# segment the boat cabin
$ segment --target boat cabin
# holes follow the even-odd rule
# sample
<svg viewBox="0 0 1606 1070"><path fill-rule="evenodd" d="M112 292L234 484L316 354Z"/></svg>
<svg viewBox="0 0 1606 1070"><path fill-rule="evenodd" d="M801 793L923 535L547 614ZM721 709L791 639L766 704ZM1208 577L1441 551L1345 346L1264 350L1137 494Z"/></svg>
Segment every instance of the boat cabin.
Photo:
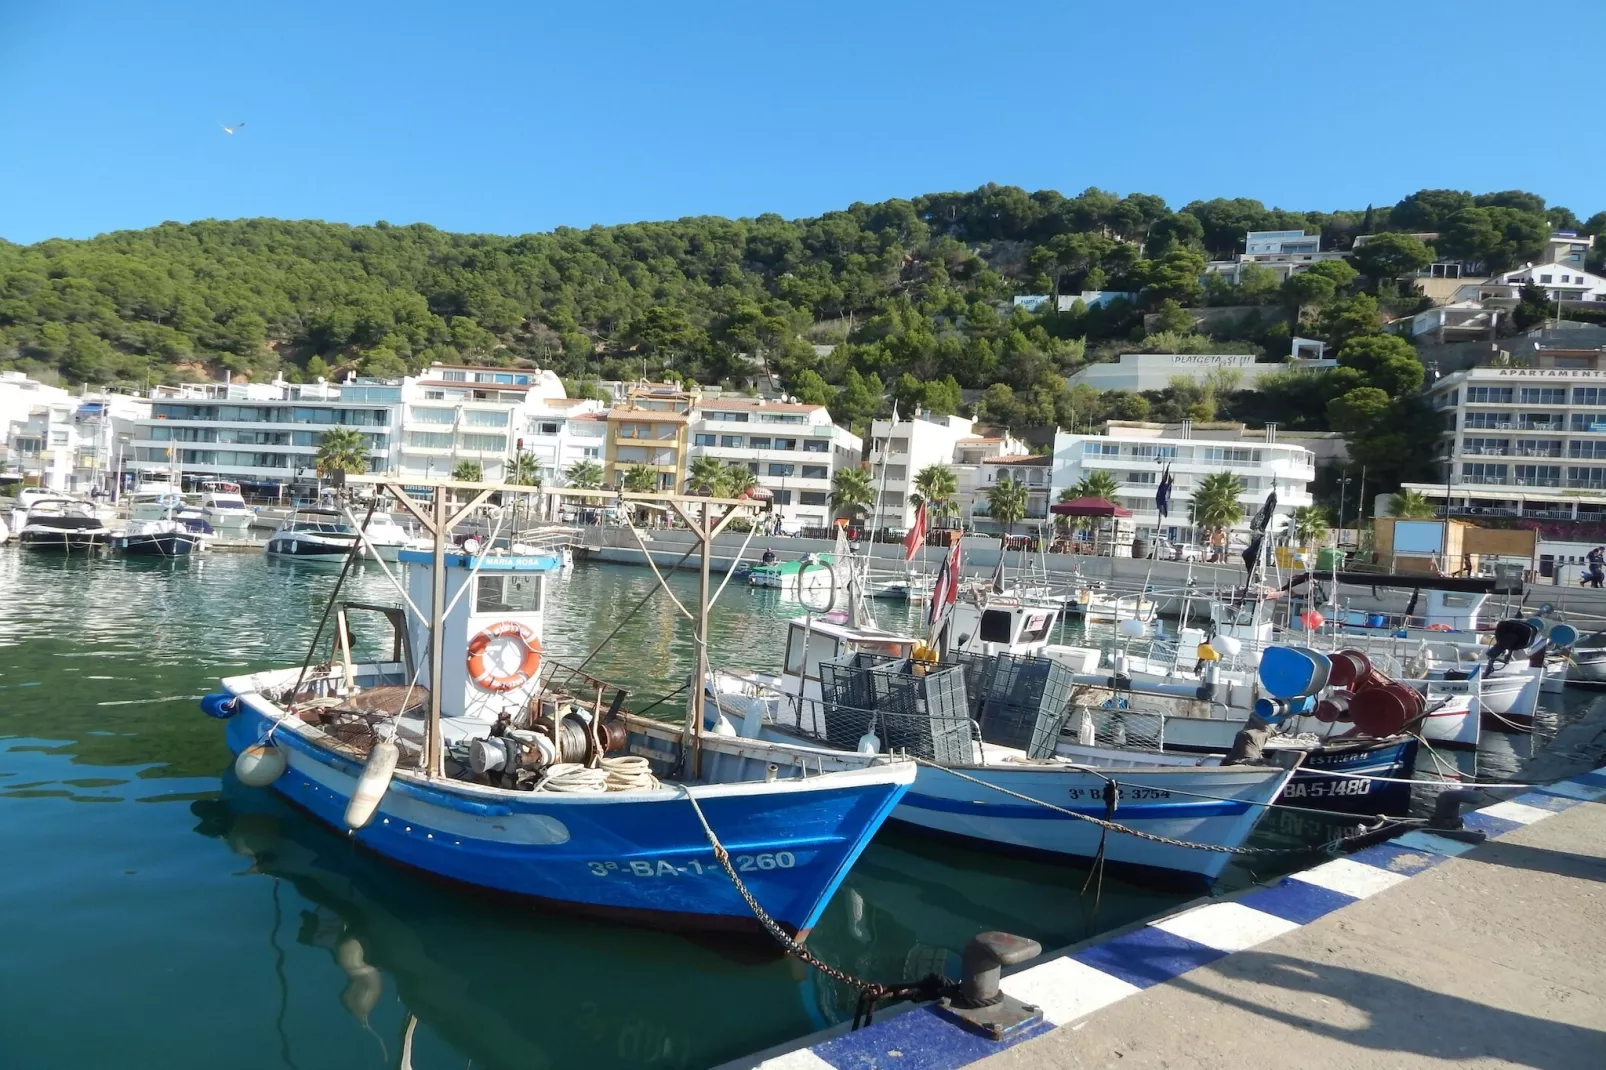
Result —
<svg viewBox="0 0 1606 1070"><path fill-rule="evenodd" d="M343 515L335 510L312 508L299 508L287 517L281 529L284 532L299 532L329 536L355 538L357 533L346 523Z"/></svg>
<svg viewBox="0 0 1606 1070"><path fill-rule="evenodd" d="M980 604L961 601L955 604L949 633L951 646L960 651L987 655L1040 653L1048 645L1059 615L1059 609L1016 601L990 601Z"/></svg>
<svg viewBox="0 0 1606 1070"><path fill-rule="evenodd" d="M491 554L479 556L455 552L446 554L445 605L449 609L442 626L443 654L441 667L427 666L419 679L423 686L440 689L442 716L492 720L505 711L511 715L525 708L537 692L543 659L544 587L547 575L562 567L557 556ZM402 550L397 558L406 568L406 587L413 604L428 613L432 603L434 553L422 550ZM409 615L409 645L425 663L430 649L428 620Z"/></svg>
<svg viewBox="0 0 1606 1070"><path fill-rule="evenodd" d="M847 624L846 614L832 614L821 618L799 618L789 622L784 669L786 675L819 682L819 663L846 658L859 653L895 658L909 657L915 641L877 628Z"/></svg>

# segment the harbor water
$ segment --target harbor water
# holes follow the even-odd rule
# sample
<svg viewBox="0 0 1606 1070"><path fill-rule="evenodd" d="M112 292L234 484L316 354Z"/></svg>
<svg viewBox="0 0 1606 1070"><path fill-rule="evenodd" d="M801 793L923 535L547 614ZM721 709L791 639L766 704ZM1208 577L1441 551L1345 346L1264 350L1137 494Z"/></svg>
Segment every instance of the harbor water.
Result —
<svg viewBox="0 0 1606 1070"><path fill-rule="evenodd" d="M852 1018L854 996L797 963L758 950L555 915L432 881L375 858L271 794L235 783L219 725L199 714L195 701L223 676L300 662L338 570L249 554L200 556L182 561L35 556L8 548L0 553L0 943L0 1067L415 1067L705 1067ZM892 981L957 970L959 950L977 930L1001 928L1057 947L1148 916L1184 898L1089 876L1087 870L938 845L885 828L837 893L809 945L824 959L868 979ZM689 626L661 593L631 614L656 583L647 569L591 564L550 584L545 642L550 656L575 664L618 627L589 670L632 689L637 710L681 686L693 660ZM715 610L711 634L715 664L778 668L783 621L798 605L733 584ZM386 604L396 599L378 567L356 570L346 596ZM1526 753L1529 739L1501 737L1484 759L1500 772ZM884 625L909 623L901 602L877 606ZM670 579L683 598L694 597L691 575ZM675 717L685 700L677 695L654 711ZM1287 836L1304 831L1298 821L1269 830Z"/></svg>

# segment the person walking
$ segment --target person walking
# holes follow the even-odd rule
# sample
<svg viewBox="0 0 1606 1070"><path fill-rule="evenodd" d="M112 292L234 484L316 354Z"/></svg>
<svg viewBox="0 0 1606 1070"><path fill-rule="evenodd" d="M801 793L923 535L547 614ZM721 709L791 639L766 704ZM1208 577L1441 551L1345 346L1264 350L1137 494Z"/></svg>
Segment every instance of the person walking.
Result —
<svg viewBox="0 0 1606 1070"><path fill-rule="evenodd" d="M1600 590L1606 580L1606 546L1597 546L1588 552L1586 559L1588 566L1588 574L1583 584Z"/></svg>

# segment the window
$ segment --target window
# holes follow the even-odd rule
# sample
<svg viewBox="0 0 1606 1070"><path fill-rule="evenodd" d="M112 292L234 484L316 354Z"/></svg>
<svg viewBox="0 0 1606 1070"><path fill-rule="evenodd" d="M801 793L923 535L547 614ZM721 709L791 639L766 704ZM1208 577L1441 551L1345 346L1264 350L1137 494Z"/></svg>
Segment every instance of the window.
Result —
<svg viewBox="0 0 1606 1070"><path fill-rule="evenodd" d="M469 409L464 412L464 422L466 426L503 428L508 427L508 411L478 410Z"/></svg>
<svg viewBox="0 0 1606 1070"><path fill-rule="evenodd" d="M412 417L415 422L434 424L452 424L454 420L454 410L447 408L429 408L415 407L412 411Z"/></svg>
<svg viewBox="0 0 1606 1070"><path fill-rule="evenodd" d="M440 390L426 390L424 393L425 400L444 400L446 396L445 392Z"/></svg>
<svg viewBox="0 0 1606 1070"><path fill-rule="evenodd" d="M803 448L805 452L812 452L823 453L829 451L829 441L821 439L809 439L804 441Z"/></svg>
<svg viewBox="0 0 1606 1070"><path fill-rule="evenodd" d="M801 474L803 478L812 479L824 479L828 478L828 470L827 466L821 465L804 465L801 469Z"/></svg>
<svg viewBox="0 0 1606 1070"><path fill-rule="evenodd" d="M741 448L742 444L742 436L736 435L722 435L720 438L720 446L724 448Z"/></svg>
<svg viewBox="0 0 1606 1070"><path fill-rule="evenodd" d="M13 439L14 446L19 453L26 456L36 456L42 451L42 440L38 438L26 438L18 437ZM163 451L150 451L156 454Z"/></svg>
<svg viewBox="0 0 1606 1070"><path fill-rule="evenodd" d="M1503 464L1463 463L1463 481L1475 483L1489 483L1504 484L1507 479L1507 466Z"/></svg>
<svg viewBox="0 0 1606 1070"><path fill-rule="evenodd" d="M449 449L453 446L454 435L449 432L437 432L409 431L406 435L406 445L417 448L440 449Z"/></svg>
<svg viewBox="0 0 1606 1070"><path fill-rule="evenodd" d="M1566 388L1556 387L1530 388L1521 388L1519 401L1523 404L1562 405L1566 403Z"/></svg>
<svg viewBox="0 0 1606 1070"><path fill-rule="evenodd" d="M1599 405L1606 404L1606 388L1596 387L1574 387L1572 394L1572 404L1577 405Z"/></svg>
<svg viewBox="0 0 1606 1070"><path fill-rule="evenodd" d="M1085 456L1120 456L1120 444L1113 443L1089 441L1084 443L1083 451Z"/></svg>
<svg viewBox="0 0 1606 1070"><path fill-rule="evenodd" d="M1559 485L1561 470L1559 466L1521 464L1515 466L1515 476L1519 485L1540 486L1554 486Z"/></svg>
<svg viewBox="0 0 1606 1070"><path fill-rule="evenodd" d="M1606 460L1606 440L1598 441L1583 440L1583 441L1574 440L1568 443L1568 456L1573 458L1596 459Z"/></svg>
<svg viewBox="0 0 1606 1070"><path fill-rule="evenodd" d="M582 451L582 457L585 459L599 459L601 452L600 447L585 447Z"/></svg>
<svg viewBox="0 0 1606 1070"><path fill-rule="evenodd" d="M791 414L769 413L764 416L765 422L792 424L801 424L807 422L807 418L800 414Z"/></svg>
<svg viewBox="0 0 1606 1070"><path fill-rule="evenodd" d="M1550 274L1541 274L1539 278L1540 283L1551 283L1554 277Z"/></svg>
<svg viewBox="0 0 1606 1070"><path fill-rule="evenodd" d="M68 443L68 433L64 430L56 430L50 432L50 440L52 446L66 446Z"/></svg>
<svg viewBox="0 0 1606 1070"><path fill-rule="evenodd" d="M776 490L772 492L774 505L780 506L784 506L792 504L792 496L793 492L789 489Z"/></svg>
<svg viewBox="0 0 1606 1070"><path fill-rule="evenodd" d="M1596 467L1569 467L1567 471L1568 485L1573 486L1586 486L1592 489L1601 489L1606 486L1606 468Z"/></svg>
<svg viewBox="0 0 1606 1070"><path fill-rule="evenodd" d="M827 504L828 496L826 492L820 491L801 491L798 497L799 504L806 506L823 506Z"/></svg>
<svg viewBox="0 0 1606 1070"><path fill-rule="evenodd" d="M476 580L475 601L475 613L525 613L540 612L542 604L541 578L537 575L505 574L501 575L480 575Z"/></svg>
<svg viewBox="0 0 1606 1070"><path fill-rule="evenodd" d="M467 377L466 372L461 370L450 370L442 372L442 377L443 381L452 382L467 382Z"/></svg>
<svg viewBox="0 0 1606 1070"><path fill-rule="evenodd" d="M705 413L705 417L711 421L724 422L749 422L749 414L745 412L724 412L714 411Z"/></svg>
<svg viewBox="0 0 1606 1070"><path fill-rule="evenodd" d="M1249 466L1256 460L1254 450L1241 448L1217 447L1212 447L1203 448L1203 459L1207 462L1215 462L1233 466Z"/></svg>
<svg viewBox="0 0 1606 1070"><path fill-rule="evenodd" d="M749 436L748 442L749 448L757 450L766 450L771 448L771 439L767 436Z"/></svg>
<svg viewBox="0 0 1606 1070"><path fill-rule="evenodd" d="M772 477L792 477L795 473L795 466L791 464L770 463L768 467L768 475Z"/></svg>
<svg viewBox="0 0 1606 1070"><path fill-rule="evenodd" d="M1570 430L1577 432L1599 433L1606 432L1606 415L1575 413L1571 415Z"/></svg>
<svg viewBox="0 0 1606 1070"><path fill-rule="evenodd" d="M716 446L717 436L710 434L699 433L694 435L693 445L700 447L711 447Z"/></svg>
<svg viewBox="0 0 1606 1070"><path fill-rule="evenodd" d="M559 433L560 425L556 422L541 422L538 427L538 434L543 435L555 435Z"/></svg>
<svg viewBox="0 0 1606 1070"><path fill-rule="evenodd" d="M1470 455L1498 455L1505 454L1509 445L1509 440L1501 438L1470 437L1464 440L1463 453Z"/></svg>
<svg viewBox="0 0 1606 1070"><path fill-rule="evenodd" d="M1155 484L1157 481L1157 473L1153 472L1138 471L1126 473L1125 482L1132 484Z"/></svg>
<svg viewBox="0 0 1606 1070"><path fill-rule="evenodd" d="M775 450L794 451L797 449L797 440L794 438L778 438L774 440L774 446Z"/></svg>
<svg viewBox="0 0 1606 1070"><path fill-rule="evenodd" d="M1472 386L1467 388L1467 402L1475 404L1509 404L1514 400L1512 387L1494 387Z"/></svg>
<svg viewBox="0 0 1606 1070"><path fill-rule="evenodd" d="M1512 414L1507 412L1470 412L1464 415L1464 429L1492 429L1506 427L1510 427Z"/></svg>
<svg viewBox="0 0 1606 1070"><path fill-rule="evenodd" d="M476 434L463 434L458 437L462 450L489 453L505 453L507 448L507 439L505 435Z"/></svg>

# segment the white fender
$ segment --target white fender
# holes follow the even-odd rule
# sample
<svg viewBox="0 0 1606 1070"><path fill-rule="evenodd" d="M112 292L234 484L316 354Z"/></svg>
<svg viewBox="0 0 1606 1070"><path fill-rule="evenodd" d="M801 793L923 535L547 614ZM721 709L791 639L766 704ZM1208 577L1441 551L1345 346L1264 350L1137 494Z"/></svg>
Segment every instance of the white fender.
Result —
<svg viewBox="0 0 1606 1070"><path fill-rule="evenodd" d="M238 756L234 767L237 779L246 786L260 788L269 786L283 774L287 767L287 757L281 748L271 743L258 743L244 749Z"/></svg>
<svg viewBox="0 0 1606 1070"><path fill-rule="evenodd" d="M374 744L345 812L344 819L346 825L353 830L364 828L371 822L390 784L399 760L399 749L390 740L381 740Z"/></svg>

